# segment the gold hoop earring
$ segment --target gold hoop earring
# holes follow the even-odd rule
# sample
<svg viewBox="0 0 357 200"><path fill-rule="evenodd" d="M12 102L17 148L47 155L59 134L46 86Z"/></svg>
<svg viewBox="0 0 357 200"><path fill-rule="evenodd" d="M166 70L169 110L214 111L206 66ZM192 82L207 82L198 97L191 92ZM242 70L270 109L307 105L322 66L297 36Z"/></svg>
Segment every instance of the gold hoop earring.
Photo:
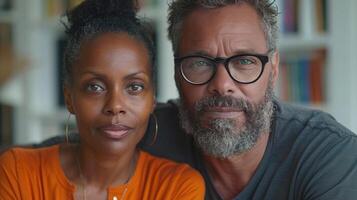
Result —
<svg viewBox="0 0 357 200"><path fill-rule="evenodd" d="M65 128L65 140L68 145L70 143L69 138L69 122L71 115L71 113L69 113L66 121Z"/></svg>
<svg viewBox="0 0 357 200"><path fill-rule="evenodd" d="M156 141L158 133L158 123L156 115L153 113L152 114L152 115L155 121L155 130L152 141L151 142L149 145L152 146Z"/></svg>

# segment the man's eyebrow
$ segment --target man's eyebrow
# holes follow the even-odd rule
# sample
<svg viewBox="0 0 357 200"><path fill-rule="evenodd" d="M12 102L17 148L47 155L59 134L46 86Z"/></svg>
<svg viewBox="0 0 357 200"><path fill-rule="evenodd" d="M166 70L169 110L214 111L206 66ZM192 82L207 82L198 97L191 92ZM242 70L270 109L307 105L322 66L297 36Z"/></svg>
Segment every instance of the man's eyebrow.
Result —
<svg viewBox="0 0 357 200"><path fill-rule="evenodd" d="M231 56L235 55L252 54L265 54L268 52L257 52L256 50L252 49L240 49L233 51L232 55L229 56ZM216 56L212 55L205 51L199 50L201 51L197 51L189 52L188 54L182 55L185 56L201 56L214 57Z"/></svg>
<svg viewBox="0 0 357 200"><path fill-rule="evenodd" d="M257 50L251 49L238 49L237 51L236 49L233 53L233 55L249 54L264 54L265 52L264 53L260 52L255 51Z"/></svg>
<svg viewBox="0 0 357 200"><path fill-rule="evenodd" d="M190 52L182 56L207 56L211 57L213 56L208 53L209 52L202 51L194 51Z"/></svg>

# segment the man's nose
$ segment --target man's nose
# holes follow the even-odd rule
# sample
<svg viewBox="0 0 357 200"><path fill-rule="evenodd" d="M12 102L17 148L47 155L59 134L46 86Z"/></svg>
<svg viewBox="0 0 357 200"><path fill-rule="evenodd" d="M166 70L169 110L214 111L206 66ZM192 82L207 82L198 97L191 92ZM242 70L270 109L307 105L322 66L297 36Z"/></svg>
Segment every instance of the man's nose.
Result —
<svg viewBox="0 0 357 200"><path fill-rule="evenodd" d="M208 88L209 92L215 95L222 95L220 96L230 95L234 93L237 89L236 81L233 80L226 69L223 63L219 63L221 64L217 64L217 68L213 78L209 81L208 86Z"/></svg>

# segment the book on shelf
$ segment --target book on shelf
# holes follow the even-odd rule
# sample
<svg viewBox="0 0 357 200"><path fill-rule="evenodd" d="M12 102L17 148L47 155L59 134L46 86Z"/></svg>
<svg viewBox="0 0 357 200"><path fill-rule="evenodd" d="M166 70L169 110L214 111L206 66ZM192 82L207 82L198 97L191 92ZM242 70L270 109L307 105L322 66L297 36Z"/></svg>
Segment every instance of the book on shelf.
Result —
<svg viewBox="0 0 357 200"><path fill-rule="evenodd" d="M311 81L308 75L309 73L310 63L309 58L303 57L305 58L300 59L297 64L298 65L297 68L301 67L298 70L299 77L298 80L300 82L299 87L299 92L300 90L299 97L299 101L303 103L309 103L310 99L311 101L310 92L310 86L312 86L310 82Z"/></svg>
<svg viewBox="0 0 357 200"><path fill-rule="evenodd" d="M311 0L311 2L303 2L299 0L277 0L276 5L278 6L280 15L279 23L280 29L283 34L297 33L300 31L299 26L303 23L310 23L315 26L315 31L318 33L322 33L327 31L328 27L328 19L327 15L328 9L328 4L327 0ZM300 10L303 6L299 5L302 3L309 3L312 9L312 19L309 21L300 21L301 17L298 15L304 15L304 13L309 11ZM312 22L315 20L316 23Z"/></svg>
<svg viewBox="0 0 357 200"><path fill-rule="evenodd" d="M11 10L13 6L13 1L15 0L0 0L0 12L3 11L9 11Z"/></svg>
<svg viewBox="0 0 357 200"><path fill-rule="evenodd" d="M3 22L5 23L0 22L0 86L7 80L8 80L13 73L14 71L13 67L14 58L13 54L14 55L12 43L12 27L11 23L9 23Z"/></svg>
<svg viewBox="0 0 357 200"><path fill-rule="evenodd" d="M45 0L44 10L45 8L44 13L45 13L47 17L57 17L62 15L68 10L74 7L82 2L84 0L47 0L46 2Z"/></svg>
<svg viewBox="0 0 357 200"><path fill-rule="evenodd" d="M328 31L328 19L327 15L328 9L328 5L327 0L315 0L315 6L316 12L315 10L316 16L316 31L319 33L323 33Z"/></svg>
<svg viewBox="0 0 357 200"><path fill-rule="evenodd" d="M280 16L280 22L279 24L281 32L285 34L290 33L294 33L298 32L298 13L299 15L298 5L299 1L297 0L278 0L276 4L277 4L279 10Z"/></svg>
<svg viewBox="0 0 357 200"><path fill-rule="evenodd" d="M323 102L325 98L324 86L325 81L324 77L325 73L325 61L326 53L324 50L320 50L315 52L312 56L311 61L311 66L309 70L309 72L310 76L309 76L311 84L310 91L311 100L310 101L315 104L317 104Z"/></svg>
<svg viewBox="0 0 357 200"><path fill-rule="evenodd" d="M64 9L64 7L63 2L65 1L59 0L46 0L48 1L43 1L45 2L44 9L45 9L44 12L47 17L54 17L59 16L63 13Z"/></svg>
<svg viewBox="0 0 357 200"><path fill-rule="evenodd" d="M9 145L13 143L14 125L14 107L0 103L0 145Z"/></svg>
<svg viewBox="0 0 357 200"><path fill-rule="evenodd" d="M12 42L12 24L10 23L4 22L0 22L0 45L11 44Z"/></svg>
<svg viewBox="0 0 357 200"><path fill-rule="evenodd" d="M0 86L2 85L8 80L12 77L20 72L25 68L28 63L28 60L16 54L14 50L13 43L13 26L11 23L7 22L0 22Z"/></svg>
<svg viewBox="0 0 357 200"><path fill-rule="evenodd" d="M67 8L68 9L69 8L70 9L80 4L83 0L66 0L68 1Z"/></svg>
<svg viewBox="0 0 357 200"><path fill-rule="evenodd" d="M324 82L325 74L325 50L317 50L309 55L303 55L298 57L290 58L286 57L282 59L280 67L280 77L277 90L278 96L282 99L286 101L297 102L304 104L322 104L325 100L324 94L325 94Z"/></svg>

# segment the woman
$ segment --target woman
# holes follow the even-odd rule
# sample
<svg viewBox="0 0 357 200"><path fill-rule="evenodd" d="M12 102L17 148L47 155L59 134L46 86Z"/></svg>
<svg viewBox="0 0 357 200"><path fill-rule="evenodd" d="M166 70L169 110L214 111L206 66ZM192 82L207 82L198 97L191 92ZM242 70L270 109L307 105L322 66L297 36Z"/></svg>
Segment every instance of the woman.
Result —
<svg viewBox="0 0 357 200"><path fill-rule="evenodd" d="M67 32L69 40L65 53L65 65L64 92L67 109L75 116L81 140L80 144L63 144L47 148L34 150L17 148L4 153L0 159L0 191L1 199L140 199L203 199L204 191L204 184L202 178L197 172L185 165L154 157L145 152L139 150L136 146L145 133L150 115L153 111L155 103L153 81L153 66L154 58L153 47L145 28L135 16L135 8L130 0L125 1L111 0L87 0L67 14L68 20Z"/></svg>

